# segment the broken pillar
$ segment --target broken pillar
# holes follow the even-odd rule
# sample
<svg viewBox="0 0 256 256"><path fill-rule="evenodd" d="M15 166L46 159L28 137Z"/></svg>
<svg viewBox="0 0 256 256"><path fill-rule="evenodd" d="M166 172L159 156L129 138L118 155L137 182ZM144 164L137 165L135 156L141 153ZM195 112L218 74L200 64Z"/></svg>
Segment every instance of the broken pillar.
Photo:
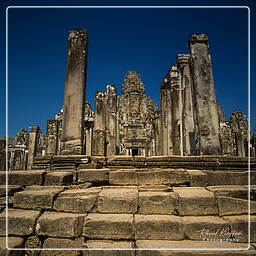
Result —
<svg viewBox="0 0 256 256"><path fill-rule="evenodd" d="M87 34L85 30L70 30L68 38L68 53L66 71L65 89L64 96L64 104L62 125L62 129L60 150L60 154L84 154L84 147L83 143L84 139L84 118L85 96L86 81L87 61L87 56L88 38Z"/></svg>
<svg viewBox="0 0 256 256"><path fill-rule="evenodd" d="M177 59L177 63L180 74L181 82L180 80L181 85L182 95L180 104L182 107L181 113L182 118L183 148L183 155L196 155L195 131L194 112L194 106L193 83L191 75L190 62L190 58L191 58L190 54L178 54Z"/></svg>
<svg viewBox="0 0 256 256"><path fill-rule="evenodd" d="M59 121L57 120L48 120L47 123L47 141L46 154L51 154L55 155L57 154L58 144L58 140L59 134L58 136L59 125Z"/></svg>
<svg viewBox="0 0 256 256"><path fill-rule="evenodd" d="M29 136L28 153L28 160L27 169L30 170L32 169L33 165L33 160L36 155L37 149L38 138L40 129L38 126L30 126L29 128L30 132Z"/></svg>
<svg viewBox="0 0 256 256"><path fill-rule="evenodd" d="M194 85L195 101L198 128L197 147L200 155L218 155L222 154L220 144L219 118L218 116L214 85L211 60L209 49L208 40L208 34L192 34L189 39L189 47L191 52L192 60L192 72Z"/></svg>

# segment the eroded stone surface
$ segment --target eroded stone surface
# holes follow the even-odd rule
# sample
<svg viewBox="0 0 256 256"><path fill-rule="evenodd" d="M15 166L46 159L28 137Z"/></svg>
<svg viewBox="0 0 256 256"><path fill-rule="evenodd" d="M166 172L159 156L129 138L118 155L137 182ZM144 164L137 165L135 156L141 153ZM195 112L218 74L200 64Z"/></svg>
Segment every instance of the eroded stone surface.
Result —
<svg viewBox="0 0 256 256"><path fill-rule="evenodd" d="M81 213L85 213L90 212L96 203L96 201L98 197L98 193L100 192L101 188L91 188L87 189L71 189L63 192L59 194L58 198L55 200L53 208L57 211L68 212Z"/></svg>
<svg viewBox="0 0 256 256"><path fill-rule="evenodd" d="M100 192L98 200L98 204L97 208L98 212L105 213L133 213L137 212L138 204L138 189L136 188L123 187L115 188L108 188L106 187Z"/></svg>
<svg viewBox="0 0 256 256"><path fill-rule="evenodd" d="M109 169L80 169L78 172L78 182L83 182L100 183L108 183L109 179L108 175L109 171Z"/></svg>
<svg viewBox="0 0 256 256"><path fill-rule="evenodd" d="M31 235L34 231L36 219L39 217L40 212L38 211L28 210L12 209L8 209L8 233L9 235L20 236ZM6 213L7 209L5 209L0 215L0 235L5 235L6 219Z"/></svg>
<svg viewBox="0 0 256 256"><path fill-rule="evenodd" d="M83 251L83 256L98 256L99 254L105 256L135 256L135 252L134 250L128 250L130 249L133 248L132 243L133 242L124 241L120 241L102 240L88 240L84 246L85 248L94 249L98 248L104 249L99 252L100 251L94 250ZM123 250L115 250L114 248L118 248ZM105 249L110 249L108 248L112 248L114 249L109 250L103 250ZM124 249L129 249L127 250Z"/></svg>
<svg viewBox="0 0 256 256"><path fill-rule="evenodd" d="M84 238L68 239L51 238L47 238L44 242L43 247L44 249L53 248L82 248L84 243ZM61 249L57 251L50 250L42 251L40 256L79 256L81 255L81 251L79 250L61 250Z"/></svg>
<svg viewBox="0 0 256 256"><path fill-rule="evenodd" d="M24 256L23 251L17 251L19 250L12 251L7 249L6 246L6 238L4 237L0 237L0 255L3 256ZM8 247L11 248L22 248L22 246L24 239L20 237L8 237Z"/></svg>
<svg viewBox="0 0 256 256"><path fill-rule="evenodd" d="M223 218L212 216L192 216L190 217L183 217L183 222L184 226L185 234L188 239L195 240L203 241L203 239L214 239L212 238L224 239L229 238L229 235L227 235L227 232L223 232L229 230L228 222L223 219Z"/></svg>
<svg viewBox="0 0 256 256"><path fill-rule="evenodd" d="M68 238L77 237L81 235L82 227L85 215L80 214L66 213L48 212L44 212L42 216L38 219L36 226L36 234L39 235L47 236L51 237Z"/></svg>
<svg viewBox="0 0 256 256"><path fill-rule="evenodd" d="M135 236L136 240L139 239L167 239L180 240L184 238L184 233L182 221L182 218L177 216L171 215L135 215Z"/></svg>
<svg viewBox="0 0 256 256"><path fill-rule="evenodd" d="M174 187L173 190L177 195L178 197L178 210L179 214L183 216L188 215L198 216L203 215L217 215L218 213L217 203L213 193L212 193L208 191L204 188L198 187Z"/></svg>
<svg viewBox="0 0 256 256"><path fill-rule="evenodd" d="M83 234L86 238L97 239L134 239L133 220L133 214L98 214L90 213L86 218L84 224L83 230Z"/></svg>
<svg viewBox="0 0 256 256"><path fill-rule="evenodd" d="M174 193L172 192L164 192L148 191L146 192L139 192L139 213L144 214L174 214L176 211L178 202L176 197Z"/></svg>
<svg viewBox="0 0 256 256"><path fill-rule="evenodd" d="M18 208L27 209L39 209L37 210L46 209L51 209L53 204L53 202L56 197L61 190L57 189L46 189L42 188L41 190L26 190L21 192L15 193L14 198L14 207Z"/></svg>
<svg viewBox="0 0 256 256"><path fill-rule="evenodd" d="M45 181L45 185L57 185L59 186L64 185L68 185L73 183L73 174L70 172L51 172L46 175Z"/></svg>

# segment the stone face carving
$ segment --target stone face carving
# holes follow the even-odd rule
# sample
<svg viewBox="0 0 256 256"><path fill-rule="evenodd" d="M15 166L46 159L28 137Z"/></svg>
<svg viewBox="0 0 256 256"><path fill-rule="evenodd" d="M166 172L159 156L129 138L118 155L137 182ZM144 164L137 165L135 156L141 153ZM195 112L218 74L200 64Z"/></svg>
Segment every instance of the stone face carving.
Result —
<svg viewBox="0 0 256 256"><path fill-rule="evenodd" d="M144 95L144 85L142 82L138 73L134 71L129 71L124 79L124 83L122 89L122 96L118 96L118 115L118 129L119 133L117 134L118 138L118 142L119 154L130 155L134 154L143 155L151 155L156 153L156 135L155 130L157 119L159 118L159 114L155 102L149 97Z"/></svg>

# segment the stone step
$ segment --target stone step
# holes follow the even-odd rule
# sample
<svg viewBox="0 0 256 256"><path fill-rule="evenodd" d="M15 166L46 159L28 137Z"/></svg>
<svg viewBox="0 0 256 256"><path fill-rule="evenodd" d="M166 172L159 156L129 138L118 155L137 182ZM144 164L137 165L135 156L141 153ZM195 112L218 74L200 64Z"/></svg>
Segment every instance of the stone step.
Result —
<svg viewBox="0 0 256 256"><path fill-rule="evenodd" d="M49 210L52 209L54 200L60 192L64 190L64 188L60 188L52 187L54 188L41 186L40 185L41 189L37 188L33 189L31 188L24 191L18 192L14 195L13 207L17 208L28 209L33 209L40 210L45 209Z"/></svg>
<svg viewBox="0 0 256 256"><path fill-rule="evenodd" d="M224 248L237 248L239 243L244 243L244 247L247 247L248 237L248 215L234 216L229 216L224 218L213 216L189 216L183 217L172 215L113 214L105 214L97 213L81 214L46 211L42 213L38 211L29 210L9 209L8 214L9 223L8 228L10 236L17 236L21 237L27 241L28 246L34 246L46 248L60 244L63 238L66 242L59 247L65 245L74 249L74 245L79 246L94 248L101 245L102 240L112 240L116 244L121 241L130 242L129 246L134 246L140 248L189 248L193 247L201 249L204 243L207 248L218 248L222 246ZM256 216L251 216L251 242L256 243ZM5 218L6 210L0 216L0 236L5 236ZM85 245L82 243L90 240L95 240ZM42 241L39 237L44 237L44 243L42 246ZM190 240L189 244L183 243L185 240ZM163 243L154 242L161 239ZM147 241L143 244L140 240L145 240ZM124 243L125 247L129 243ZM100 240L96 244L96 240ZM107 248L107 244L103 245Z"/></svg>
<svg viewBox="0 0 256 256"><path fill-rule="evenodd" d="M45 186L34 185L27 186L25 190L21 191L14 190L12 195L8 197L10 203L9 207L19 208L22 209L47 210L52 210L60 212L81 213L87 213L91 212L100 213L129 213L149 215L151 214L164 215L193 216L207 216L209 215L216 216L243 215L248 213L248 187L244 186L210 186L206 188L202 187L173 187L165 185L156 185L152 186L148 185L136 186L106 186L82 188L78 186ZM251 214L256 214L256 200L251 196L250 209ZM5 196L1 196L0 201L1 207L5 207ZM253 187L252 191L256 190Z"/></svg>
<svg viewBox="0 0 256 256"><path fill-rule="evenodd" d="M248 244L241 243L237 243L222 241L197 241L185 240L181 241L161 240L139 240L135 241L135 247L141 249L137 251L137 256L195 256L199 255L216 256L216 255L223 256L228 256L251 255L255 255L256 253L255 247L250 246L248 251ZM150 250L150 248L154 248L154 250Z"/></svg>
<svg viewBox="0 0 256 256"><path fill-rule="evenodd" d="M6 183L6 174L8 174L8 184L11 185L21 185L25 186L30 185L43 185L44 181L44 178L47 172L43 170L30 170L32 171L27 170L25 171L9 171L8 173L4 171L1 171L0 174L0 185L5 185Z"/></svg>
<svg viewBox="0 0 256 256"><path fill-rule="evenodd" d="M248 184L248 171L230 170L193 170L185 169L141 168L131 168L127 169L113 168L107 169L80 169L78 172L78 182L90 182L94 184L126 185L175 185L200 186L202 187L220 185L244 185ZM251 170L251 184L256 184L256 172Z"/></svg>

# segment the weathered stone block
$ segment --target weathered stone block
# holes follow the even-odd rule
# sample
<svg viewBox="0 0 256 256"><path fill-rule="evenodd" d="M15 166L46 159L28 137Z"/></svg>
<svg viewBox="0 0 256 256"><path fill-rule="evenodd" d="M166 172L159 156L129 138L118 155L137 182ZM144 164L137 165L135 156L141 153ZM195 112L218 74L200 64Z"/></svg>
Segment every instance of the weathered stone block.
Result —
<svg viewBox="0 0 256 256"><path fill-rule="evenodd" d="M176 187L172 190L177 194L178 198L178 210L179 214L183 216L190 215L196 216L205 215L218 215L218 211L217 204L216 200L212 192L210 192L204 188L200 187Z"/></svg>
<svg viewBox="0 0 256 256"><path fill-rule="evenodd" d="M93 249L100 248L104 250L96 251L98 250L93 250L83 251L83 256L98 256L99 254L102 256L135 256L135 251L133 250L123 250L125 249L131 249L132 247L132 243L127 241L120 241L102 240L88 240L84 246L89 249ZM114 248L110 250L105 250L103 249L108 249L110 248ZM115 250L115 248L122 249L122 250Z"/></svg>
<svg viewBox="0 0 256 256"><path fill-rule="evenodd" d="M54 185L60 185L58 186L65 185L69 185L73 183L73 174L69 172L61 172L57 171L59 172L52 172L47 174L45 178L45 185L49 185L47 186Z"/></svg>
<svg viewBox="0 0 256 256"><path fill-rule="evenodd" d="M139 213L142 214L174 214L176 210L177 206L177 199L174 193L172 192L161 192L149 191L147 192L139 192Z"/></svg>
<svg viewBox="0 0 256 256"><path fill-rule="evenodd" d="M109 184L116 185L137 185L137 177L136 170L132 169L126 169L128 170L110 171L109 174Z"/></svg>
<svg viewBox="0 0 256 256"><path fill-rule="evenodd" d="M8 195L10 196L15 195L13 194L19 191L23 190L23 187L20 185L8 185L7 190ZM6 194L6 185L0 185L0 196L5 196Z"/></svg>
<svg viewBox="0 0 256 256"><path fill-rule="evenodd" d="M77 237L81 235L82 227L85 215L80 214L66 213L49 212L45 212L38 220L36 226L36 231L37 235L40 235L52 237L66 238Z"/></svg>
<svg viewBox="0 0 256 256"><path fill-rule="evenodd" d="M153 184L164 184L171 185L180 184L184 184L189 182L189 178L185 170L181 169L148 169L144 171L137 171L138 180L138 184L141 185L148 184L152 185Z"/></svg>
<svg viewBox="0 0 256 256"><path fill-rule="evenodd" d="M82 248L82 247L84 243L84 238L69 239L49 238L45 240L43 246L44 249L53 248ZM81 251L79 250L61 250L61 249L57 251L50 250L42 251L40 256L79 256L81 255Z"/></svg>
<svg viewBox="0 0 256 256"><path fill-rule="evenodd" d="M206 171L207 175L208 183L210 186L221 185L244 185L248 184L248 172L246 171L240 171L234 172L236 171L230 171L225 170L221 171Z"/></svg>
<svg viewBox="0 0 256 256"><path fill-rule="evenodd" d="M101 189L99 188L92 188L90 189L71 189L60 193L58 197L54 203L54 207L53 208L57 211L68 212L81 213L85 213L91 211L95 204L98 197L98 194Z"/></svg>
<svg viewBox="0 0 256 256"><path fill-rule="evenodd" d="M108 178L109 170L110 169L80 169L78 172L78 182L80 183L84 182L99 183L108 183L109 181L109 176Z"/></svg>
<svg viewBox="0 0 256 256"><path fill-rule="evenodd" d="M185 234L188 239L195 240L203 241L205 239L214 239L212 238L221 239L227 239L226 233L225 231L229 229L227 221L219 217L211 216L192 216L190 217L183 217L183 222L185 230Z"/></svg>
<svg viewBox="0 0 256 256"><path fill-rule="evenodd" d="M246 187L238 185L223 185L221 186L211 186L207 187L208 190L214 193L215 196L234 197L235 198L247 199L248 197L248 190Z"/></svg>
<svg viewBox="0 0 256 256"><path fill-rule="evenodd" d="M225 197L219 196L217 198L219 210L219 215L222 216L227 215L231 215L248 214L249 201L247 200L236 198L229 197ZM252 214L256 214L256 202L254 201L250 201L251 208L250 209L250 213Z"/></svg>
<svg viewBox="0 0 256 256"><path fill-rule="evenodd" d="M22 256L24 255L24 251L12 250L8 250L6 247L6 237L0 237L0 255L3 256ZM23 241L24 239L20 237L8 237L8 247L11 248L22 248Z"/></svg>
<svg viewBox="0 0 256 256"><path fill-rule="evenodd" d="M18 208L29 209L51 209L53 204L53 202L56 197L61 190L53 189L44 189L40 190L28 190L16 193L15 192L14 199L14 207Z"/></svg>
<svg viewBox="0 0 256 256"><path fill-rule="evenodd" d="M190 182L190 186L201 187L206 187L208 183L207 182L207 174L202 171L198 170L187 170L187 172L189 176Z"/></svg>
<svg viewBox="0 0 256 256"><path fill-rule="evenodd" d="M187 240L178 241L162 240L136 240L136 247L141 249L137 251L137 256L196 256L201 255L214 256L218 255L225 256L252 255L254 254L247 254L246 252L247 244L237 243L223 242L225 241L219 242L216 241L212 242L195 241ZM149 250L151 248L159 248L159 250ZM173 250L161 250L161 248L171 249ZM240 251L237 250L244 247L244 250ZM228 251L229 247L230 248L235 251ZM202 250L200 249L209 249L209 251ZM191 248L199 250L188 250ZM148 250L144 250L141 248L147 248ZM227 250L222 251L226 248Z"/></svg>
<svg viewBox="0 0 256 256"><path fill-rule="evenodd" d="M248 225L249 221L249 215L242 215L238 216L232 216L224 217L224 219L228 222L231 227L230 235L236 239L240 242L244 243L248 242L248 237L249 229ZM255 243L256 241L256 216L252 215L250 217L250 229L251 233L250 240L251 243Z"/></svg>
<svg viewBox="0 0 256 256"><path fill-rule="evenodd" d="M138 193L138 189L136 188L123 187L111 188L113 189L106 187L100 192L99 196L97 210L102 213L133 213L137 212L138 204L138 199L137 201Z"/></svg>
<svg viewBox="0 0 256 256"><path fill-rule="evenodd" d="M133 214L102 214L90 213L86 218L84 224L83 230L83 234L86 238L99 239L134 239L133 220Z"/></svg>
<svg viewBox="0 0 256 256"><path fill-rule="evenodd" d="M31 171L25 170L27 171L9 171L8 174L8 184L11 185L42 185L44 176L45 176L46 172L47 171L35 170ZM6 183L6 172L2 171L0 173L0 184L3 185Z"/></svg>
<svg viewBox="0 0 256 256"><path fill-rule="evenodd" d="M8 233L9 235L20 236L31 235L34 231L35 223L40 213L39 211L26 210L14 209L8 209ZM5 209L5 211L0 214L0 236L5 235L6 219L6 213L7 209Z"/></svg>
<svg viewBox="0 0 256 256"><path fill-rule="evenodd" d="M182 218L177 216L171 215L135 215L135 229L136 231L135 235L135 239L150 239L148 240L161 239L180 240L184 238L184 233L182 221Z"/></svg>
<svg viewBox="0 0 256 256"><path fill-rule="evenodd" d="M139 191L142 192L146 191L159 192L168 192L172 191L172 188L170 186L164 185L140 185L139 187Z"/></svg>

